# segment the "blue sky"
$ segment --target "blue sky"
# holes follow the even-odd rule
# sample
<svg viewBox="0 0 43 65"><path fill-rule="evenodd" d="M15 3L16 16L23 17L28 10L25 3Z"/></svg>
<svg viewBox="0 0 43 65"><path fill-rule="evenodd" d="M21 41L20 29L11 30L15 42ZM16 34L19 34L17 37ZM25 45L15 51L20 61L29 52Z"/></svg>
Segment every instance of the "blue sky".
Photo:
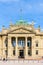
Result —
<svg viewBox="0 0 43 65"><path fill-rule="evenodd" d="M43 28L43 0L0 0L0 30L2 27L2 25L5 25L5 27L8 27L11 20L14 24L18 19L19 21L21 17L22 20L25 20L30 23L30 22L34 21L36 23L35 26L36 27L38 27L38 25L42 26L40 27ZM19 10L22 9L22 12Z"/></svg>

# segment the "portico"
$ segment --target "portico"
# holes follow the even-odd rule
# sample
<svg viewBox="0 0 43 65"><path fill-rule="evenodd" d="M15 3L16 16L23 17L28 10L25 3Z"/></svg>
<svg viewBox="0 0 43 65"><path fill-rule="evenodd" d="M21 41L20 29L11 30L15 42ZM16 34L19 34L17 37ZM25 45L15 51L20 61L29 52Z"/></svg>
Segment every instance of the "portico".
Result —
<svg viewBox="0 0 43 65"><path fill-rule="evenodd" d="M31 44L33 43L31 41L32 41L31 37L25 37L25 36L24 37L22 36L20 37L18 36L18 37L15 37L14 36L13 37L11 36L10 40L11 41L10 44L11 44L10 48L14 48L12 49L12 55L15 56L16 58L24 58L25 59L28 56L28 50L30 50L30 53L29 56L31 56L32 53L31 53ZM16 50L14 51L15 52L15 55L13 55L13 50ZM9 44L9 43L8 43ZM9 46L9 45L8 46ZM8 52L9 53L9 52ZM9 54L8 55L9 55Z"/></svg>

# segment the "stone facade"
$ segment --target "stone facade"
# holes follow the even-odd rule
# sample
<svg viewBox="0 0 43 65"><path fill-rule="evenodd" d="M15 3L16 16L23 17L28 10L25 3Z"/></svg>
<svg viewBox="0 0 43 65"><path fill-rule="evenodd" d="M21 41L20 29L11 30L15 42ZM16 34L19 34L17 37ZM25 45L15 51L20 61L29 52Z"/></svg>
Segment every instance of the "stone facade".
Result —
<svg viewBox="0 0 43 65"><path fill-rule="evenodd" d="M1 33L0 31L0 59L4 60L7 59L11 59L9 60L13 59L11 60L18 59L42 59L43 57L43 31L42 33L39 26L36 30L34 27L33 22L32 24L28 24L22 21L18 21L20 22L17 24L10 24L9 28L5 29L3 26Z"/></svg>

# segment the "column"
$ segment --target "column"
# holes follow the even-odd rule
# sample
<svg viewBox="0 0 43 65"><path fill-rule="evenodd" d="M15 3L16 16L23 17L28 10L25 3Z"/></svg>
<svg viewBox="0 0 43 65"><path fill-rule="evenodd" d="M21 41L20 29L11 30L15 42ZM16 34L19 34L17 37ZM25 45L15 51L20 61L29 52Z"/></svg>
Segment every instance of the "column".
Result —
<svg viewBox="0 0 43 65"><path fill-rule="evenodd" d="M12 37L8 36L8 47L11 47L11 38Z"/></svg>
<svg viewBox="0 0 43 65"><path fill-rule="evenodd" d="M12 37L8 36L8 59L13 59L11 57L12 53L12 49L11 42L11 38Z"/></svg>
<svg viewBox="0 0 43 65"><path fill-rule="evenodd" d="M18 47L17 36L16 39L16 60L18 57Z"/></svg>
<svg viewBox="0 0 43 65"><path fill-rule="evenodd" d="M25 39L25 59L27 59L28 54L27 43L27 36Z"/></svg>

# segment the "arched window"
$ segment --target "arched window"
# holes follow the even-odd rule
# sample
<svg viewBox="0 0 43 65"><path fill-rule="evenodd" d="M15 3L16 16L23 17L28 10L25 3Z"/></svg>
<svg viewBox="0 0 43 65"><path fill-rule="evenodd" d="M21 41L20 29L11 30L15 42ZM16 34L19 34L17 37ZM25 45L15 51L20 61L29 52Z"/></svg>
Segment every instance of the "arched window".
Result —
<svg viewBox="0 0 43 65"><path fill-rule="evenodd" d="M25 41L24 40L20 40L19 39L18 44L20 47L24 47Z"/></svg>
<svg viewBox="0 0 43 65"><path fill-rule="evenodd" d="M14 39L12 42L13 47L16 46L16 41Z"/></svg>
<svg viewBox="0 0 43 65"><path fill-rule="evenodd" d="M31 47L31 42L32 38L30 37L28 37L27 40L27 47Z"/></svg>
<svg viewBox="0 0 43 65"><path fill-rule="evenodd" d="M27 42L27 46L30 47L31 45L29 44L31 44L30 40L28 41Z"/></svg>
<svg viewBox="0 0 43 65"><path fill-rule="evenodd" d="M12 38L12 46L15 47L16 45L16 39L14 38Z"/></svg>

